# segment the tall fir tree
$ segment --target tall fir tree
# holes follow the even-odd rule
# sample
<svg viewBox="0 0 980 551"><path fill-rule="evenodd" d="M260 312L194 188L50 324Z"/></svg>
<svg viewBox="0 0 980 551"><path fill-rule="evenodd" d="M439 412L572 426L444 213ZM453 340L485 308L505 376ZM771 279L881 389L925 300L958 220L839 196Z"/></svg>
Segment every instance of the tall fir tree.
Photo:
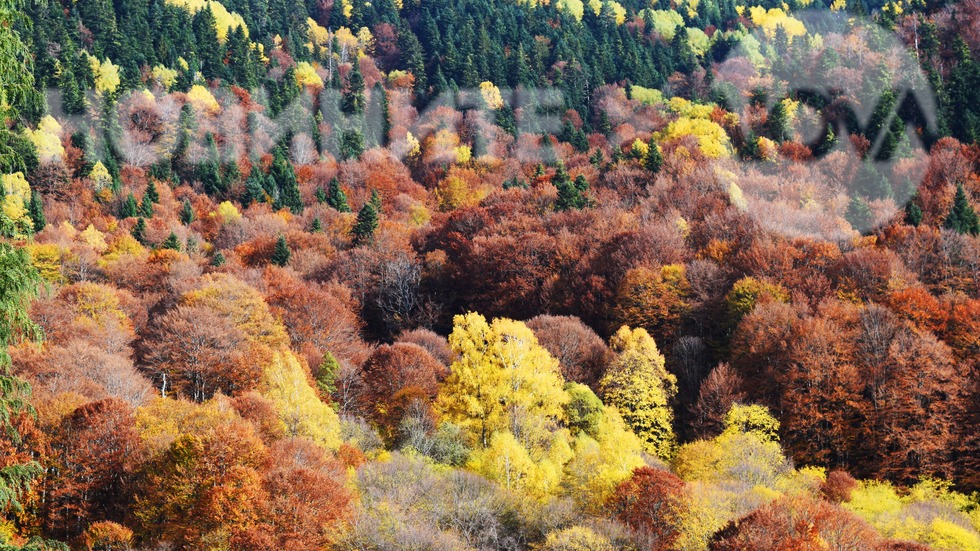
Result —
<svg viewBox="0 0 980 551"><path fill-rule="evenodd" d="M120 208L120 216L123 218L128 218L137 216L139 211L137 203L134 196L131 192L123 202Z"/></svg>
<svg viewBox="0 0 980 551"><path fill-rule="evenodd" d="M146 245L146 232L147 228L144 218L140 217L137 221L130 233L140 244Z"/></svg>
<svg viewBox="0 0 980 551"><path fill-rule="evenodd" d="M46 225L46 221L43 208L43 200L41 195L36 190L32 190L30 200L28 204L28 212L33 224L33 228L35 233L42 231Z"/></svg>
<svg viewBox="0 0 980 551"><path fill-rule="evenodd" d="M219 155L215 138L213 134L209 132L206 136L205 143L207 149L206 158L197 166L196 173L197 179L201 182L204 192L208 195L214 197L218 196L226 191L223 184L220 174L219 161L218 163Z"/></svg>
<svg viewBox="0 0 980 551"><path fill-rule="evenodd" d="M285 238L281 233L277 239L271 260L271 263L282 268L287 265L291 256L291 251Z"/></svg>
<svg viewBox="0 0 980 551"><path fill-rule="evenodd" d="M376 230L379 224L378 212L372 203L370 202L364 204L358 213L355 223L351 231L355 245L359 245L369 243L373 238Z"/></svg>
<svg viewBox="0 0 980 551"><path fill-rule="evenodd" d="M182 203L182 207L180 213L180 218L181 222L185 225L189 225L195 219L195 215L193 207L189 199L185 198Z"/></svg>
<svg viewBox="0 0 980 551"><path fill-rule="evenodd" d="M647 153L643 160L644 162L644 167L653 174L657 174L661 170L663 163L663 157L659 147L652 139L649 144L649 148Z"/></svg>
<svg viewBox="0 0 980 551"><path fill-rule="evenodd" d="M352 63L352 68L347 78L347 86L343 93L343 100L342 107L343 111L349 115L356 115L364 113L365 101L365 83L359 67L359 61L355 58Z"/></svg>
<svg viewBox="0 0 980 551"><path fill-rule="evenodd" d="M364 140L363 135L360 130L354 128L343 131L340 144L340 152L342 160L359 159L364 150Z"/></svg>
<svg viewBox="0 0 980 551"><path fill-rule="evenodd" d="M276 149L269 175L272 177L279 192L277 208L287 208L296 215L303 212L303 204L293 166L288 157L286 148L281 146Z"/></svg>
<svg viewBox="0 0 980 551"><path fill-rule="evenodd" d="M148 198L152 203L157 204L160 202L160 196L156 186L155 182L151 180L148 184L146 188L144 196Z"/></svg>
<svg viewBox="0 0 980 551"><path fill-rule="evenodd" d="M952 207L944 222L944 227L962 234L976 235L980 234L980 219L974 209L971 205L962 184L958 184Z"/></svg>
<svg viewBox="0 0 980 551"><path fill-rule="evenodd" d="M209 3L205 8L200 10L195 14L192 26L197 45L196 57L201 63L201 73L208 80L225 78L224 56L217 32L217 22Z"/></svg>
<svg viewBox="0 0 980 551"><path fill-rule="evenodd" d="M391 115L389 101L387 93L382 84L378 81L373 90L373 94L377 95L380 106L380 140L378 145L382 147L388 147L391 130Z"/></svg>
<svg viewBox="0 0 980 551"><path fill-rule="evenodd" d="M348 202L348 197L341 187L338 179L335 177L330 181L326 199L326 203L331 207L340 212L352 212Z"/></svg>
<svg viewBox="0 0 980 551"><path fill-rule="evenodd" d="M144 193L139 206L138 212L139 216L147 218L151 218L154 213L153 203L150 199L148 194Z"/></svg>
<svg viewBox="0 0 980 551"><path fill-rule="evenodd" d="M161 245L162 248L177 251L181 251L181 246L179 238L173 231L169 235Z"/></svg>

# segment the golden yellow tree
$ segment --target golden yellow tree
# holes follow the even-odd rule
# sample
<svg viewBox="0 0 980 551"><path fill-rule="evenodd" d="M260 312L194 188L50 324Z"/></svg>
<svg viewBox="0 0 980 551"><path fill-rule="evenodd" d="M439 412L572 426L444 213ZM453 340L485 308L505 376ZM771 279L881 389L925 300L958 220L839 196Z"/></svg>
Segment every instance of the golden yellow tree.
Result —
<svg viewBox="0 0 980 551"><path fill-rule="evenodd" d="M522 323L507 319L496 319L490 324L481 314L470 313L454 317L454 329L449 338L450 345L459 358L451 365L451 373L440 390L435 404L445 420L458 424L467 431L473 443L483 447L489 446L492 435L496 432L509 430L525 438L531 438L531 426L548 423L557 424L562 420L568 398L562 389L563 383L558 362L538 342L533 332Z"/></svg>
<svg viewBox="0 0 980 551"><path fill-rule="evenodd" d="M271 399L290 436L306 438L327 449L335 450L341 445L340 422L336 413L330 406L319 399L305 372L294 354L287 350L274 356L273 361L264 371L261 389L264 395Z"/></svg>
<svg viewBox="0 0 980 551"><path fill-rule="evenodd" d="M623 325L610 340L611 347L617 354L606 375L600 382L600 389L605 402L618 408L625 422L641 440L647 451L665 460L672 455L675 444L675 439L672 429L673 414L669 404L676 391L676 377L665 370L665 360L652 337L642 328L632 329Z"/></svg>

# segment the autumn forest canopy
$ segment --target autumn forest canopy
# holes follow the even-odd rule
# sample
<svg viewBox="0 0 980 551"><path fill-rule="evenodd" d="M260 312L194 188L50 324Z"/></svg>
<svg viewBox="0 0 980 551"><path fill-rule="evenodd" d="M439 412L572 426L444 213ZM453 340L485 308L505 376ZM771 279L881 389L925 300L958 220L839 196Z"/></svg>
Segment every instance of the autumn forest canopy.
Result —
<svg viewBox="0 0 980 551"><path fill-rule="evenodd" d="M0 551L229 551L506 550L511 551L980 550L980 74L980 0L0 0Z"/></svg>

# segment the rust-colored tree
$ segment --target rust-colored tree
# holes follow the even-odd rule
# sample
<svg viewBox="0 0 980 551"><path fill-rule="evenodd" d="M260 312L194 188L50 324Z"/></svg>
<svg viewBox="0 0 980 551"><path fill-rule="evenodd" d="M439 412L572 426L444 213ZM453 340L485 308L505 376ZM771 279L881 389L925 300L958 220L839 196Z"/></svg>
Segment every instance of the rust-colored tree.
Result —
<svg viewBox="0 0 980 551"><path fill-rule="evenodd" d="M640 467L634 471L630 478L619 484L609 502L608 507L618 520L630 527L644 548L653 551L664 551L669 550L681 535L681 520L687 506L684 498L685 486L683 481L675 475L667 471L648 467Z"/></svg>
<svg viewBox="0 0 980 551"><path fill-rule="evenodd" d="M68 540L82 533L94 521L121 521L126 511L139 455L140 443L135 424L133 409L124 401L111 398L83 405L66 417L57 429L52 452L52 471L55 475L46 481L46 498L43 502L48 533L61 539Z"/></svg>
<svg viewBox="0 0 980 551"><path fill-rule="evenodd" d="M865 521L853 514L827 502L806 497L779 499L730 524L713 536L709 547L711 551L754 551L775 550L814 551L828 548L843 551L863 551L876 548L881 542L877 532Z"/></svg>
<svg viewBox="0 0 980 551"><path fill-rule="evenodd" d="M181 305L155 320L143 345L145 366L154 377L156 386L162 395L175 392L198 402L206 400L219 391L227 395L248 391L256 385L259 379L261 367L249 353L250 345L243 334L229 318L208 306L193 306Z"/></svg>
<svg viewBox="0 0 980 551"><path fill-rule="evenodd" d="M565 380L586 384L594 389L604 374L611 353L601 338L578 318L571 316L562 316L540 315L525 323L535 334L540 344L546 348L560 363Z"/></svg>
<svg viewBox="0 0 980 551"><path fill-rule="evenodd" d="M725 362L717 366L702 383L697 400L691 408L691 428L695 437L703 439L710 439L722 433L725 417L732 405L744 399L745 395L741 389L743 384L737 373Z"/></svg>
<svg viewBox="0 0 980 551"><path fill-rule="evenodd" d="M448 373L447 369L420 346L408 343L396 343L378 347L363 365L360 380L363 388L359 395L359 409L375 423L388 438L394 437L399 422L413 399L432 400L438 391L438 381Z"/></svg>

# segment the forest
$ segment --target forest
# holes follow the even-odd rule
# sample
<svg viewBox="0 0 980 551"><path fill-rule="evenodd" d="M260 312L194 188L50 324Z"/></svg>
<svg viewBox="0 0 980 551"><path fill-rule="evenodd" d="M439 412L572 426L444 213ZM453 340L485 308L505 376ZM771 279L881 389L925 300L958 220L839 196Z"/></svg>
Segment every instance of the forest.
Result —
<svg viewBox="0 0 980 551"><path fill-rule="evenodd" d="M357 551L408 550L605 551L980 551L980 81L980 0L11 0L0 0L0 551Z"/></svg>

